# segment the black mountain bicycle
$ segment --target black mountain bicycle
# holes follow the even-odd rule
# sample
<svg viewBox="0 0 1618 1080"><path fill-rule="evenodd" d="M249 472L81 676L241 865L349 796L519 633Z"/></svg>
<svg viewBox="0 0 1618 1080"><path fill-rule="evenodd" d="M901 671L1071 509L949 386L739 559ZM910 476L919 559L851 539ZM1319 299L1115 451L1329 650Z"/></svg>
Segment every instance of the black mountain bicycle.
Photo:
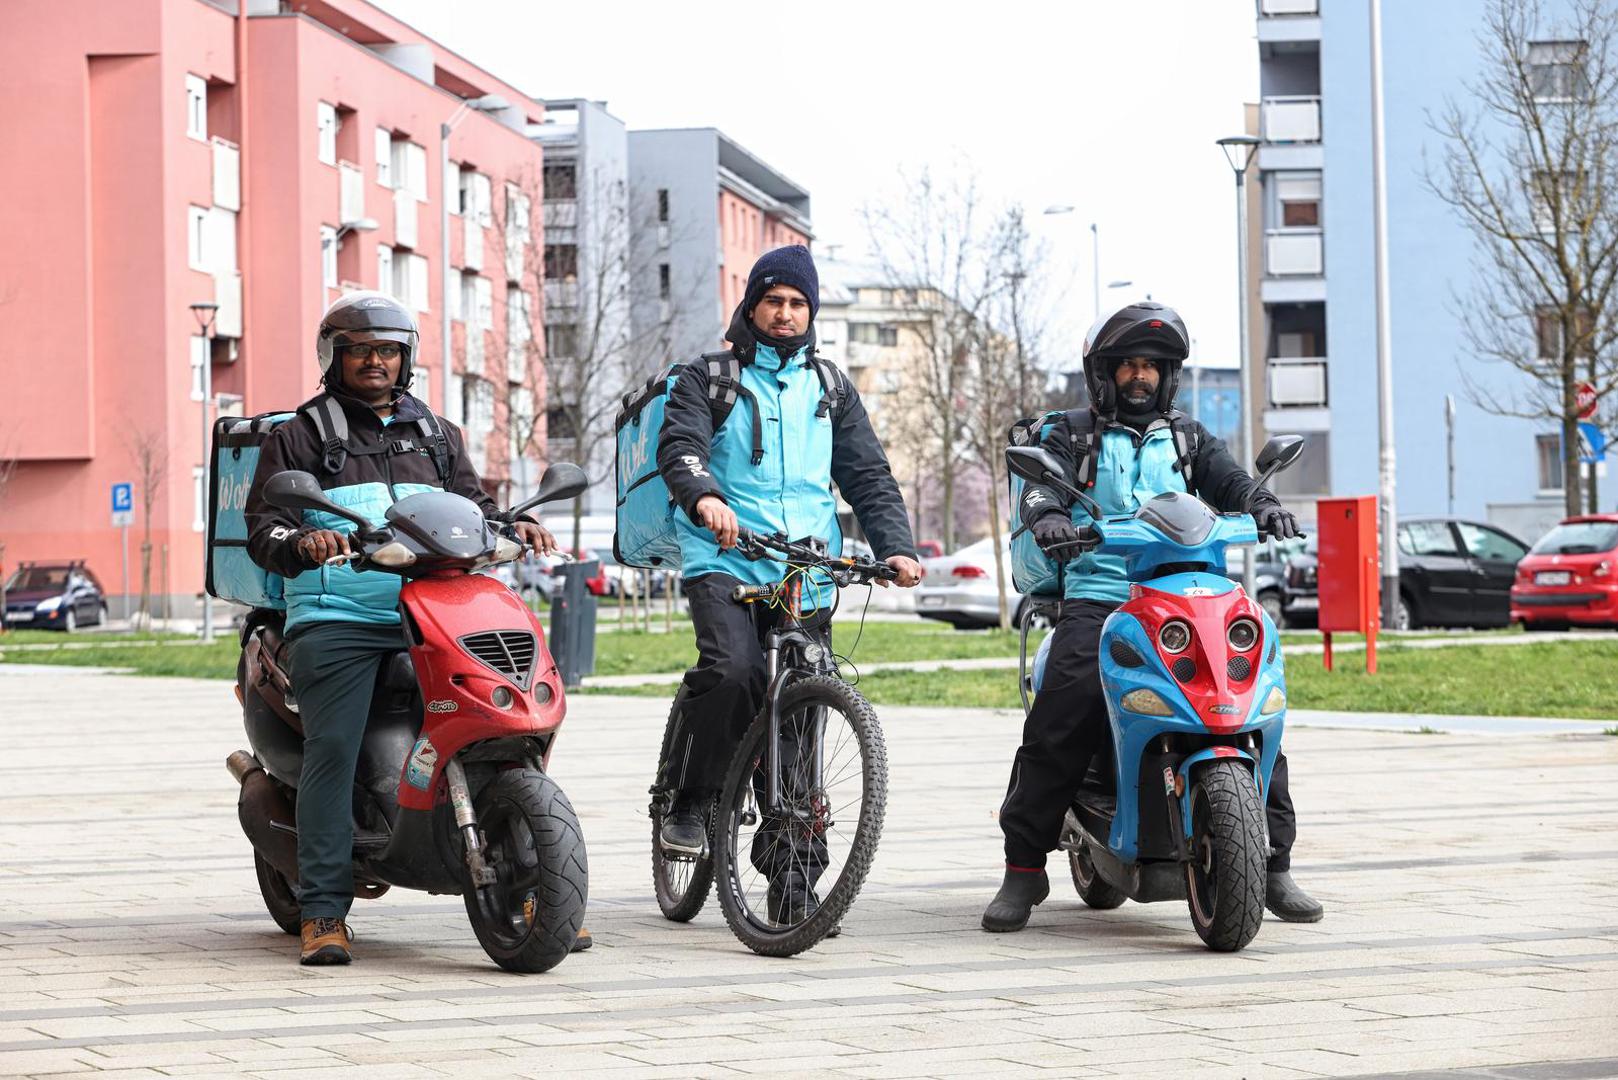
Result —
<svg viewBox="0 0 1618 1080"><path fill-rule="evenodd" d="M758 954L792 956L835 934L866 879L881 834L887 791L885 742L873 707L855 688L840 677L829 637L837 588L896 578L893 567L868 560L829 556L819 541L798 542L742 531L737 548L750 559L777 558L790 568L782 582L736 586L737 602L768 604L775 618L764 639L767 680L765 704L738 747L709 816L707 849L693 857L664 852L658 838L670 794L653 789L653 879L660 907L669 919L686 922L700 911L716 876L723 915L737 938ZM806 591L813 599L811 615L803 612Z"/></svg>

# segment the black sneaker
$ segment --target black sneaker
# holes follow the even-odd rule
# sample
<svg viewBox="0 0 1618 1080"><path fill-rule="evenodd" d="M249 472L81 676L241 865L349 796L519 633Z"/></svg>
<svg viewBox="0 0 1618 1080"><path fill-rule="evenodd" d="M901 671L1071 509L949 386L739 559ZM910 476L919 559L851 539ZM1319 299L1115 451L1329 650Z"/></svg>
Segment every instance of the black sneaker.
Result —
<svg viewBox="0 0 1618 1080"><path fill-rule="evenodd" d="M788 872L772 880L767 895L767 911L770 921L778 925L795 925L807 921L819 907L818 898L802 874Z"/></svg>
<svg viewBox="0 0 1618 1080"><path fill-rule="evenodd" d="M693 856L700 856L706 846L706 817L704 800L688 795L681 795L675 798L673 807L664 819L659 832L659 842L665 852Z"/></svg>

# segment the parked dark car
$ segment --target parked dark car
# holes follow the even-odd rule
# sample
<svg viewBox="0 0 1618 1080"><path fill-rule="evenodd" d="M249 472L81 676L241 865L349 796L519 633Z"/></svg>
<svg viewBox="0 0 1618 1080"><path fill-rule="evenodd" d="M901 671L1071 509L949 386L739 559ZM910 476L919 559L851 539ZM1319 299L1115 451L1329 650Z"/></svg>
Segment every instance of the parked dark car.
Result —
<svg viewBox="0 0 1618 1080"><path fill-rule="evenodd" d="M1511 592L1511 618L1530 630L1564 629L1574 625L1618 625L1618 514L1579 516L1565 520L1539 540L1518 566L1516 583Z"/></svg>
<svg viewBox="0 0 1618 1080"><path fill-rule="evenodd" d="M1521 540L1492 525L1454 518L1436 517L1407 519L1397 526L1400 590L1393 629L1414 629L1426 626L1483 628L1509 625L1511 617L1511 591L1518 563L1529 549ZM1305 550L1288 562L1286 607L1290 622L1318 615L1318 550L1316 537L1311 537Z"/></svg>
<svg viewBox="0 0 1618 1080"><path fill-rule="evenodd" d="M82 560L53 562L22 562L7 583L4 622L7 627L50 629L71 632L83 626L105 623L107 604L100 583Z"/></svg>

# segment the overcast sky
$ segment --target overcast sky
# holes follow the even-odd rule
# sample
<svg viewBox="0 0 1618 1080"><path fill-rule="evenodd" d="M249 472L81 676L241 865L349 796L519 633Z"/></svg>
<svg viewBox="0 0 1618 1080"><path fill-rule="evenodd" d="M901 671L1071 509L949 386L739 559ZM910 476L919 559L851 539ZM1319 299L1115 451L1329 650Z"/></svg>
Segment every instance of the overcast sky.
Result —
<svg viewBox="0 0 1618 1080"><path fill-rule="evenodd" d="M499 0L377 0L381 7L535 97L600 99L631 128L715 126L811 192L816 247L853 255L866 244L857 209L890 189L899 168L974 169L988 198L1024 205L1051 252L1061 295L1051 353L1071 352L1076 368L1081 334L1092 318L1090 222L1099 224L1101 281L1130 280L1133 286L1103 293L1103 305L1149 294L1180 309L1207 364L1234 364L1236 345L1235 199L1232 173L1214 139L1241 131L1242 103L1257 97L1253 0L1004 0L979 5L835 0L815 4L667 3L615 0L568 4ZM1054 204L1074 205L1073 214L1045 217L1040 212Z"/></svg>

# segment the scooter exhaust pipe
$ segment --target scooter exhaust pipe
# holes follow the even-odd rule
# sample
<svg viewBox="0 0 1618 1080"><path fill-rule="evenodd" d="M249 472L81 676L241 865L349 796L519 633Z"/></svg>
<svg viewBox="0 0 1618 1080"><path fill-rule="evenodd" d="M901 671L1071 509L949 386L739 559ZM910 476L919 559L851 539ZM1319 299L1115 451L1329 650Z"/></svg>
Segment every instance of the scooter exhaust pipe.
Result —
<svg viewBox="0 0 1618 1080"><path fill-rule="evenodd" d="M241 786L238 808L239 821L254 850L294 885L298 882L297 842L294 811L285 798L271 781L261 765L250 752L238 750L227 757L226 768Z"/></svg>

